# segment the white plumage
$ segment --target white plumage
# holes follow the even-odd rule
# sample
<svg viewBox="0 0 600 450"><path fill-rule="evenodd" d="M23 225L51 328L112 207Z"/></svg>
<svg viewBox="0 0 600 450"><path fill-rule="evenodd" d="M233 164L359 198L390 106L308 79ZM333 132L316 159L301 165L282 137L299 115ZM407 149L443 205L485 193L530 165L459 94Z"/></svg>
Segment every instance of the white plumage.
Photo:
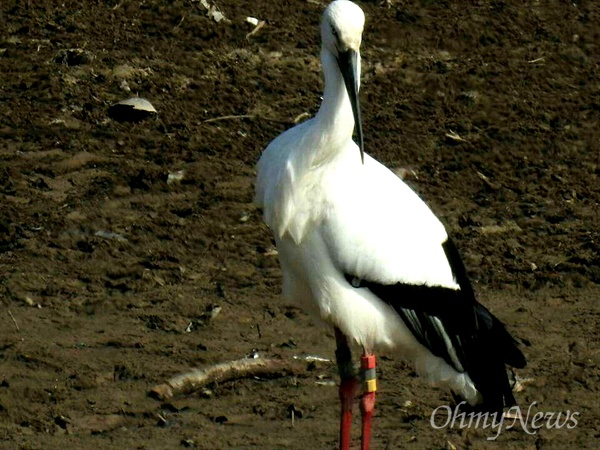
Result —
<svg viewBox="0 0 600 450"><path fill-rule="evenodd" d="M354 122L352 111L342 76L334 68L335 60L325 48L321 56L324 69L326 87L321 108L314 118L283 133L266 148L259 162L256 189L256 204L263 209L265 221L274 234L284 277L283 295L288 299L304 303L311 310L316 306L321 317L355 339L362 346L370 350L377 348L396 349L419 364L422 374L432 381L467 386L461 390L465 397L474 400L472 385L440 359L433 371L426 369L432 354L417 342L400 319L387 304L368 292L355 290L344 277L344 273L352 273L357 277L388 284L400 282L458 288L441 244L448 238L444 227L423 201L395 174L367 154L362 165L358 147L351 138Z"/></svg>
<svg viewBox="0 0 600 450"><path fill-rule="evenodd" d="M321 28L322 40L321 58L325 81L325 89L321 108L314 118L285 132L269 144L259 161L256 188L256 204L264 210L264 220L274 234L284 278L283 294L291 300L301 302L347 336L352 338L369 353L378 348L393 350L413 361L419 373L433 383L446 385L473 405L482 399L455 348L456 339L451 339L439 317L429 317L426 324L446 347L443 354L436 355L420 341L389 301L380 298L367 288L358 288L362 280L383 286L400 285L436 287L459 293L461 288L443 245L449 240L446 230L429 208L398 176L366 154L361 162L362 149L351 140L356 119L361 142L360 116L352 104L352 77L345 73L344 57L354 52L355 90L358 90L360 75L360 46L364 17L359 7L349 1L337 0L330 4L324 14Z"/></svg>

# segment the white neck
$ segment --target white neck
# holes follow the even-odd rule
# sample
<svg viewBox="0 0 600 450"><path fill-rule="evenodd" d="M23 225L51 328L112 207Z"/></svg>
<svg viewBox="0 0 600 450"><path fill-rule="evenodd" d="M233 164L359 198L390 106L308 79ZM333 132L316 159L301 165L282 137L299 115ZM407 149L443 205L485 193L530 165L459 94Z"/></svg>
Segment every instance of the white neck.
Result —
<svg viewBox="0 0 600 450"><path fill-rule="evenodd" d="M322 130L327 130L327 134L326 138L329 142L329 146L332 150L339 149L340 146L352 139L352 135L354 128L354 120L351 106L343 78L336 59L328 50L322 49L321 54L321 59L324 76L325 86L322 104L317 114L314 119L318 127Z"/></svg>

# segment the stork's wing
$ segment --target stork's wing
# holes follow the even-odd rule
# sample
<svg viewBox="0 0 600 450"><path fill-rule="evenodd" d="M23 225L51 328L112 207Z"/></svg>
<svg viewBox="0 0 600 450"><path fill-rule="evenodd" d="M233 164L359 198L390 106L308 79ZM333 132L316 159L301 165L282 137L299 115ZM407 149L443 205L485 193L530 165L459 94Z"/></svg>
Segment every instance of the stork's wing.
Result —
<svg viewBox="0 0 600 450"><path fill-rule="evenodd" d="M327 200L329 206L321 231L333 258L342 270L359 278L385 284L405 283L415 285L440 286L455 289L459 287L453 275L451 267L442 245L448 238L445 228L424 202L398 177L366 154L365 164L337 164L338 169L324 180L328 185L323 187L323 191L329 193Z"/></svg>
<svg viewBox="0 0 600 450"><path fill-rule="evenodd" d="M514 403L504 364L520 367L525 366L525 359L500 321L476 300L463 263L457 250L441 223L422 200L396 176L373 160L369 160L362 171L351 171L352 181L340 174L334 182L338 185L329 189L333 196L329 213L322 226L325 241L336 264L352 285L358 289L368 289L395 309L417 340L435 355L442 358L458 372L467 372L484 399L484 408L496 411Z"/></svg>

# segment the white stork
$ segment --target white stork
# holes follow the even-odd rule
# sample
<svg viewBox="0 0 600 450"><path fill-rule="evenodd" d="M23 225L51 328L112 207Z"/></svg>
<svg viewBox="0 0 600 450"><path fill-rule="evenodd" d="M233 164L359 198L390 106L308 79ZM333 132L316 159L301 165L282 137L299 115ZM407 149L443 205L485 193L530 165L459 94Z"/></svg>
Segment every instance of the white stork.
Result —
<svg viewBox="0 0 600 450"><path fill-rule="evenodd" d="M335 328L342 408L340 434L340 449L349 450L352 406L357 386L348 340L354 340L362 347L361 376L365 391L361 399L362 427L362 450L368 449L376 386L374 349L381 349L395 353L414 363L418 373L434 384L447 386L452 392L483 411L498 412L515 403L505 366L524 367L525 359L513 339L498 319L477 301L458 252L442 224L423 201L399 177L364 152L358 95L360 80L360 47L365 17L360 7L348 0L335 0L324 10L321 27L321 59L325 82L322 104L315 117L286 131L270 143L260 158L256 186L256 204L263 209L264 219L274 235L283 274L283 293L286 298L304 303ZM356 124L359 146L351 139Z"/></svg>

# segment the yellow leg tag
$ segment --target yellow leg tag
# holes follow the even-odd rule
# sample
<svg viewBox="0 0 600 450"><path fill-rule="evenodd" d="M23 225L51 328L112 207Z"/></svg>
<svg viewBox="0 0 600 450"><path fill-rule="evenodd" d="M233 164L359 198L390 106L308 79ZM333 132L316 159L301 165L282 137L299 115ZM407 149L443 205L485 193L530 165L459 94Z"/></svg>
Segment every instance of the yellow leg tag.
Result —
<svg viewBox="0 0 600 450"><path fill-rule="evenodd" d="M375 392L377 389L377 380L375 379L365 380L366 392Z"/></svg>

